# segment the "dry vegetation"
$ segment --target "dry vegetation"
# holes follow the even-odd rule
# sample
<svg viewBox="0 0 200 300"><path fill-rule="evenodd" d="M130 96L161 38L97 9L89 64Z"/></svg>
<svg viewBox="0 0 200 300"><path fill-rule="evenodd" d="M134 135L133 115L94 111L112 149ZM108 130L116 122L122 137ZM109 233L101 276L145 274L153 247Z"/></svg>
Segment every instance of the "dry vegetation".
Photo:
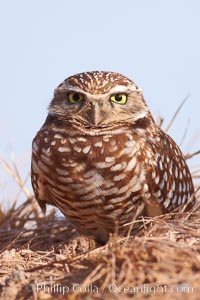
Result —
<svg viewBox="0 0 200 300"><path fill-rule="evenodd" d="M42 215L39 208L30 192L25 188L16 166L11 167L1 158L2 164L7 171L16 181L28 199L20 207L16 203L6 213L0 209L0 299L32 299L36 300L49 299L127 299L131 298L138 299L199 299L200 289L200 200L199 188L195 189L198 201L191 211L187 211L185 206L181 211L154 218L145 218L140 221L138 229L134 236L122 237L115 235L111 236L109 242L104 246L98 245L92 237L80 236L75 229L64 219L57 217L54 208L46 216ZM194 178L200 178L199 172L194 172ZM200 151L187 156L188 159Z"/></svg>

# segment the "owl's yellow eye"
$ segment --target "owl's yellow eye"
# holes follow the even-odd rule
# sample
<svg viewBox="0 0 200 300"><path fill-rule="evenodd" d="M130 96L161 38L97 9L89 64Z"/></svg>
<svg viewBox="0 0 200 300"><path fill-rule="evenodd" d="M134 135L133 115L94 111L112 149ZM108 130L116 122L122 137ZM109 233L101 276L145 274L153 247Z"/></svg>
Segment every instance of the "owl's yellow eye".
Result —
<svg viewBox="0 0 200 300"><path fill-rule="evenodd" d="M127 95L125 94L115 94L113 95L112 95L110 99L112 99L110 100L116 103L121 104L122 104L122 105L126 103L127 101Z"/></svg>
<svg viewBox="0 0 200 300"><path fill-rule="evenodd" d="M72 92L70 93L69 93L68 97L68 101L72 104L74 104L83 100L84 98L85 97L81 94L76 92Z"/></svg>

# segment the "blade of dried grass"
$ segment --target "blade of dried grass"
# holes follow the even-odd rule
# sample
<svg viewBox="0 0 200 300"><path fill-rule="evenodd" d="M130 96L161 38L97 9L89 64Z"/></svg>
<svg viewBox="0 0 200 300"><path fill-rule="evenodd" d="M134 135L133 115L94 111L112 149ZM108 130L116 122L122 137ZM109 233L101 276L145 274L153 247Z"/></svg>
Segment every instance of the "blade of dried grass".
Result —
<svg viewBox="0 0 200 300"><path fill-rule="evenodd" d="M23 182L20 176L18 171L14 170L13 169L6 161L1 155L0 157L0 161L2 165L8 174L12 177L22 190L26 196L27 198L31 198L32 196L31 194L26 187L25 187ZM15 170L15 167L14 168Z"/></svg>
<svg viewBox="0 0 200 300"><path fill-rule="evenodd" d="M30 173L28 173L25 179L22 183L23 187L25 187L27 182L30 177ZM18 201L19 198L21 193L22 193L22 189L20 187L20 189L16 196L14 200L14 203ZM30 198L30 197L31 196L27 197ZM30 195L32 196L31 193Z"/></svg>
<svg viewBox="0 0 200 300"><path fill-rule="evenodd" d="M200 154L200 150L199 150L197 151L196 151L190 154L191 153L189 153L185 155L185 159L187 160L195 156Z"/></svg>
<svg viewBox="0 0 200 300"><path fill-rule="evenodd" d="M18 237L16 237L12 240L11 241L6 247L1 250L0 249L0 254L4 252L6 250L10 249L16 242L20 237L21 236L24 234L24 231L20 232L17 236Z"/></svg>
<svg viewBox="0 0 200 300"><path fill-rule="evenodd" d="M14 155L14 154L15 153L11 152L11 159L13 167L15 173L18 178L21 178L18 168L16 162Z"/></svg>
<svg viewBox="0 0 200 300"><path fill-rule="evenodd" d="M178 114L183 106L190 96L189 93L183 100L177 109L172 117L172 118L167 127L165 130L165 132L168 132L175 120Z"/></svg>
<svg viewBox="0 0 200 300"><path fill-rule="evenodd" d="M108 272L104 266L104 264L100 263L102 264L98 264L94 270L86 277L82 284L84 286L88 285L89 284L93 283L104 276L107 272Z"/></svg>
<svg viewBox="0 0 200 300"><path fill-rule="evenodd" d="M186 137L189 127L190 121L190 117L187 122L185 130L182 138L179 144L179 146L180 148L183 143Z"/></svg>
<svg viewBox="0 0 200 300"><path fill-rule="evenodd" d="M161 128L162 127L164 122L164 118L160 116L159 117L156 121L157 125Z"/></svg>
<svg viewBox="0 0 200 300"><path fill-rule="evenodd" d="M144 203L140 204L142 205L139 205L136 211L136 213L135 213L133 218L131 222L130 221L130 225L127 235L127 241L130 236L136 221L137 217L141 214L144 209Z"/></svg>

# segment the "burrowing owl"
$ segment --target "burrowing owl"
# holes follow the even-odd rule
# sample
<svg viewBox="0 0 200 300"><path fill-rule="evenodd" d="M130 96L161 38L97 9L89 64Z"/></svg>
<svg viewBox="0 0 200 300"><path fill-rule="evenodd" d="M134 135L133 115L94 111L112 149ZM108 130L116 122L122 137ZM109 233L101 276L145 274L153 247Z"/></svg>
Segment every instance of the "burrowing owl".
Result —
<svg viewBox="0 0 200 300"><path fill-rule="evenodd" d="M49 107L49 112L45 122L33 140L32 165L32 183L36 198L44 211L46 203L57 206L66 217L77 227L80 232L92 234L99 240L104 242L108 239L109 233L114 231L117 222L119 232L125 233L127 229L125 224L132 221L141 205L140 215L153 216L169 212L176 207L186 203L194 192L194 188L189 170L181 151L174 141L156 125L144 99L141 91L134 82L123 75L111 72L96 72L83 73L72 76L63 81L55 91L54 97Z"/></svg>

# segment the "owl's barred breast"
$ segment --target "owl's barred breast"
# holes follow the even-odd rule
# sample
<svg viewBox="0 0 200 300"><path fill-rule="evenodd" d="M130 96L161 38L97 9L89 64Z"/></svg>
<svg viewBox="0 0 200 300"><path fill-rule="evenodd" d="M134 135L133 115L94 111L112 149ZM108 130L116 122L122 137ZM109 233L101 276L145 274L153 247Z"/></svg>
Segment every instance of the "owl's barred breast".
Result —
<svg viewBox="0 0 200 300"><path fill-rule="evenodd" d="M45 189L35 186L35 190L40 190L38 198L56 206L78 227L80 231L94 234L100 240L107 240L109 233L114 231L116 224L122 232L128 229L125 224L132 221L135 216L138 206L144 203L143 214L155 215L161 214L165 211L170 211L177 206L186 202L193 191L193 185L186 165L177 146L172 147L173 141L168 141L167 135L154 135L142 139L143 131L139 135L127 130L117 134L108 134L97 136L74 135L70 136L52 130L42 129L38 134L33 142L33 155L40 158L33 160L32 169L41 178L41 182L45 185ZM160 154L155 144L159 138L161 143ZM177 161L171 156L170 151L179 154ZM33 175L33 186L38 184ZM178 179L186 179L186 183ZM180 163L183 168L180 172ZM159 170L155 167L159 164Z"/></svg>
<svg viewBox="0 0 200 300"><path fill-rule="evenodd" d="M130 221L136 208L134 204L140 197L139 193L142 189L144 178L144 171L138 159L141 154L139 150L140 146L130 133L113 135L97 136L80 136L66 137L62 134L46 130L41 130L33 142L33 156L39 157L39 160L34 160L32 167L34 171L46 179L46 187L54 205L58 206L63 213L75 224L93 232L106 225L107 229L112 232L114 228L116 219L119 219L119 223L123 224ZM43 193L37 197L44 200L45 195ZM41 148L40 140L44 141Z"/></svg>

